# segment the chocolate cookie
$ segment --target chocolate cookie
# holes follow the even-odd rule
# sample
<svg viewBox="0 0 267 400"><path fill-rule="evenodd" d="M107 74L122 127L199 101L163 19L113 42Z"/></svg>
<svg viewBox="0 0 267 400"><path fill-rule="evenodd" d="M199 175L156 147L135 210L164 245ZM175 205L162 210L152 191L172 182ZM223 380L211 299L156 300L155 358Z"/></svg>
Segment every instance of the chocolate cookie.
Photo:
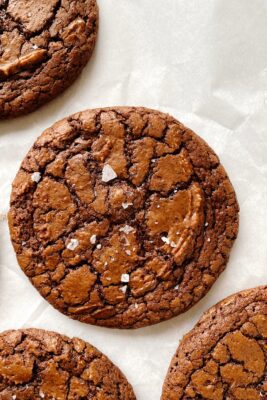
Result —
<svg viewBox="0 0 267 400"><path fill-rule="evenodd" d="M22 400L43 399L66 400L90 399L95 400L136 400L135 396L131 387L122 373L110 360L89 344L78 338L71 339L65 336L52 332L36 329L6 331L0 335L0 399L5 400Z"/></svg>
<svg viewBox="0 0 267 400"><path fill-rule="evenodd" d="M184 337L172 361L163 389L162 400L199 399L216 400L267 400L267 286L256 288L241 292L229 297L207 311L192 331Z"/></svg>
<svg viewBox="0 0 267 400"><path fill-rule="evenodd" d="M96 0L72 1L46 0L40 2L36 0L0 0L0 119L17 116L32 111L56 96L71 84L79 74L89 59L94 48L97 34L98 12Z"/></svg>
<svg viewBox="0 0 267 400"><path fill-rule="evenodd" d="M184 312L205 295L224 268L238 229L238 206L233 188L217 157L204 141L173 118L165 114L143 108L128 107L91 110L78 113L57 123L43 133L25 158L13 184L9 220L11 236L20 266L40 293L56 308L71 317L87 323L122 328L135 328L156 323Z"/></svg>

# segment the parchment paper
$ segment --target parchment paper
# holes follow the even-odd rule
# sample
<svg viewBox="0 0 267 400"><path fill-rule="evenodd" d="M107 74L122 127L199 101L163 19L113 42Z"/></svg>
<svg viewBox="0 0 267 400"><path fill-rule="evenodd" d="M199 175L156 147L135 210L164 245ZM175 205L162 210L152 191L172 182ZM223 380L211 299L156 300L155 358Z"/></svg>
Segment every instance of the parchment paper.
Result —
<svg viewBox="0 0 267 400"><path fill-rule="evenodd" d="M267 40L267 0L98 0L100 9L100 31L96 50L92 59L77 82L62 96L33 114L11 121L0 122L0 330L23 327L38 327L57 331L72 336L77 336L91 342L112 359L124 372L133 386L139 400L156 400L160 398L162 384L172 356L183 334L190 330L207 308L224 297L239 290L266 283L267 249ZM34 289L18 267L10 241L5 217L8 207L11 183L25 154L42 131L57 120L71 113L84 109L110 105L141 105L169 112L193 129L209 143L219 155L235 187L241 208L239 237L234 247L228 267L207 296L186 314L159 325L134 331L121 331L95 327L72 321L49 306Z"/></svg>

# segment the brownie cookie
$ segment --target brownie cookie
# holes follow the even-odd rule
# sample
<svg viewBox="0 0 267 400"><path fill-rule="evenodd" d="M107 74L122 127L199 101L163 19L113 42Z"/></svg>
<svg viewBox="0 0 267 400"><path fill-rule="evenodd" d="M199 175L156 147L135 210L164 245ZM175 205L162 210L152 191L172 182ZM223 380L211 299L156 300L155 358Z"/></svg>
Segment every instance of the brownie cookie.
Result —
<svg viewBox="0 0 267 400"><path fill-rule="evenodd" d="M99 400L135 400L136 398L131 387L122 373L110 360L89 344L78 338L71 339L65 336L52 332L36 329L6 331L0 335L0 400L26 400L39 399L72 400L84 399Z"/></svg>
<svg viewBox="0 0 267 400"><path fill-rule="evenodd" d="M143 108L126 107L83 111L58 122L42 134L24 160L13 184L9 220L11 236L20 266L40 293L56 308L71 317L87 323L122 328L135 328L156 323L184 312L205 295L224 268L238 229L238 206L233 188L217 157L204 141L173 118L163 113Z"/></svg>
<svg viewBox="0 0 267 400"><path fill-rule="evenodd" d="M244 291L231 296L216 305L207 311L192 331L184 337L172 361L163 389L162 400L188 400L192 399L223 400L267 400L267 285Z"/></svg>
<svg viewBox="0 0 267 400"><path fill-rule="evenodd" d="M0 0L0 119L16 116L30 112L56 96L71 84L79 74L89 59L95 45L98 21L98 11L96 0L47 0L43 1L31 0Z"/></svg>

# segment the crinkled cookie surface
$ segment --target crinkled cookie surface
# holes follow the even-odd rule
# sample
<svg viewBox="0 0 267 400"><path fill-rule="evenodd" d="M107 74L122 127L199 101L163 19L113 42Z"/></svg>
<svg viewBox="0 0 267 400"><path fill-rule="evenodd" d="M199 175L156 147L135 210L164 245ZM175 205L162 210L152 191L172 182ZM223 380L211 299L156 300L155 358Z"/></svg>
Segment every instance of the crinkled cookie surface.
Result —
<svg viewBox="0 0 267 400"><path fill-rule="evenodd" d="M124 376L117 367L113 365L111 361L91 345L78 338L71 339L59 334L38 329L17 330L7 331L0 334L0 400L27 400L44 399L67 400L136 400L135 396L131 387Z"/></svg>
<svg viewBox="0 0 267 400"><path fill-rule="evenodd" d="M91 56L96 41L98 21L98 8L95 0L48 0L44 1L30 0L0 0L0 119L21 115L32 111L56 96L71 84L79 74Z"/></svg>
<svg viewBox="0 0 267 400"><path fill-rule="evenodd" d="M225 267L238 227L238 205L233 188L216 155L198 136L168 115L143 108L124 107L92 110L78 113L55 124L41 135L24 160L13 184L9 217L10 233L20 266L40 293L55 307L69 316L83 322L111 327L136 328L166 320L187 310L205 295Z"/></svg>
<svg viewBox="0 0 267 400"><path fill-rule="evenodd" d="M266 378L267 370L266 366L267 360L267 285L239 293L228 298L206 312L194 329L184 337L173 359L165 382L161 399L166 400L263 400L267 400L267 382Z"/></svg>

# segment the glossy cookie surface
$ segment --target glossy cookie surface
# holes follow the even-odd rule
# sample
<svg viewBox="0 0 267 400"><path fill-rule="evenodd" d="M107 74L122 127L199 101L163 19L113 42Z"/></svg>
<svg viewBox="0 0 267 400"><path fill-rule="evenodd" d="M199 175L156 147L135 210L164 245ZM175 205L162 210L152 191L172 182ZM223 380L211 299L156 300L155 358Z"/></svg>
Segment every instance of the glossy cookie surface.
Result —
<svg viewBox="0 0 267 400"><path fill-rule="evenodd" d="M206 294L226 265L230 250L238 231L238 206L234 190L218 158L202 139L167 114L143 108L124 107L92 110L78 113L55 124L41 135L24 160L13 184L9 217L10 233L20 266L40 293L56 308L71 317L87 323L122 328L135 328L152 324L168 319L187 310Z"/></svg>

